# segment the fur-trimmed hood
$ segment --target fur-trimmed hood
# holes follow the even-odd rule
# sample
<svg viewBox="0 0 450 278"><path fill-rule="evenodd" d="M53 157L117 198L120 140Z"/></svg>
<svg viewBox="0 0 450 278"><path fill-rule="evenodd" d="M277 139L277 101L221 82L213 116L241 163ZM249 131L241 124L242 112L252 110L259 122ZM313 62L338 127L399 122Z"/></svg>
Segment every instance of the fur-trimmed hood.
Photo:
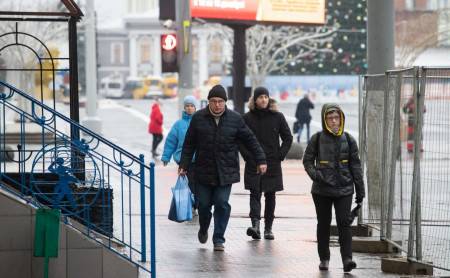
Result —
<svg viewBox="0 0 450 278"><path fill-rule="evenodd" d="M275 99L269 98L269 110L273 113L279 112L277 103ZM252 95L249 99L248 103L248 107L250 111L254 111L255 109L255 101Z"/></svg>

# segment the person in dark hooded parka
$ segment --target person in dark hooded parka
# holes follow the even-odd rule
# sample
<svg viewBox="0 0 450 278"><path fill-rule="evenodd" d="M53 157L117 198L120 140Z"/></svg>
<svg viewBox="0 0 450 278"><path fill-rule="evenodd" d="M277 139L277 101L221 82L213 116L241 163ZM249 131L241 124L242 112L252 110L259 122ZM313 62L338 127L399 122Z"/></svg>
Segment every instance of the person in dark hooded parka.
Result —
<svg viewBox="0 0 450 278"><path fill-rule="evenodd" d="M264 222L265 220L264 235L265 239L274 240L272 229L276 201L275 192L283 190L283 184L281 163L284 159L289 151L293 140L292 134L283 114L279 112L276 101L270 98L268 90L263 87L257 87L254 92L248 103L249 111L243 115L244 120L248 126L254 133L264 151L267 161L267 171L263 176L257 173L256 163L250 151L241 145L239 149L245 161L245 169L244 180L245 188L250 191L250 211L249 215L253 226L247 229L247 235L255 239L260 239L261 199L263 192L265 199Z"/></svg>
<svg viewBox="0 0 450 278"><path fill-rule="evenodd" d="M349 134L344 132L345 116L339 105L332 103L323 105L321 113L322 123L322 131L313 135L307 145L303 159L304 168L313 182L311 191L316 210L317 222L317 232L318 252L320 259L319 270L328 270L330 255L329 243L330 237L330 226L332 219L332 206L334 205L339 236L340 251L344 272L349 272L356 267L356 263L352 260L352 231L348 220L351 214L352 197L356 189L356 203L360 204L365 196L365 192L361 164L358 153L357 141Z"/></svg>

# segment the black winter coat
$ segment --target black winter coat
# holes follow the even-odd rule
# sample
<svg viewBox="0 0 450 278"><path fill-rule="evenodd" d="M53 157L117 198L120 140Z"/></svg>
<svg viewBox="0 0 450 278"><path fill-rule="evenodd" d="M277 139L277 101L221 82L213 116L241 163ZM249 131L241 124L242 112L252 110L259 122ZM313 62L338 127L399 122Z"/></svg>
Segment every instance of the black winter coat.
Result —
<svg viewBox="0 0 450 278"><path fill-rule="evenodd" d="M214 186L221 185L229 185L240 181L240 166L238 150L238 141L243 143L253 154L258 165L266 164L266 159L264 153L253 132L248 128L240 114L226 108L220 118L218 126L208 107L194 113L185 137L180 160L180 168L186 169L195 152L195 171L194 176L197 183Z"/></svg>
<svg viewBox="0 0 450 278"><path fill-rule="evenodd" d="M323 196L334 197L339 197L353 194L355 188L357 198L365 198L365 192L361 164L358 153L358 148L356 140L349 134L350 144L347 141L344 131L345 116L340 107L336 104L325 104L322 109L322 125L323 129L319 138L319 146L316 148L316 141L317 133L310 138L303 157L303 164L306 171L309 176L313 181L311 193ZM334 135L331 130L327 127L325 119L326 110L332 107L336 107L340 112L341 116L341 125L338 135Z"/></svg>
<svg viewBox="0 0 450 278"><path fill-rule="evenodd" d="M244 181L246 189L258 189L261 183L263 192L271 192L283 190L283 184L281 162L286 156L291 146L293 138L292 134L283 114L278 111L276 100L270 99L267 109L263 110L255 109L255 102L251 97L248 106L250 111L244 114L243 117L247 125L253 132L263 148L267 161L267 170L265 174L261 175L256 173L256 162L248 149L241 145L239 149L243 157L246 162L245 167ZM280 137L282 142L280 147Z"/></svg>
<svg viewBox="0 0 450 278"><path fill-rule="evenodd" d="M304 97L304 98L300 100L297 106L296 112L295 116L298 121L302 124L304 123L309 124L311 120L310 109L314 109L314 104L310 101L308 97Z"/></svg>

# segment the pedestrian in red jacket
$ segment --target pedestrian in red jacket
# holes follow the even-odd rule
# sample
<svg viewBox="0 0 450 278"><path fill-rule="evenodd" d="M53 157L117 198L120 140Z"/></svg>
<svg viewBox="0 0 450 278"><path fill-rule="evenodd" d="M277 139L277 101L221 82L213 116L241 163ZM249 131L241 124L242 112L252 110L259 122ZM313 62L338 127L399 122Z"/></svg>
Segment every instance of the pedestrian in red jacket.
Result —
<svg viewBox="0 0 450 278"><path fill-rule="evenodd" d="M159 156L159 155L156 151L157 148L160 142L162 141L163 137L163 132L162 128L163 120L163 115L160 109L161 105L162 107L162 103L157 97L152 107L152 110L150 116L149 131L153 136L152 149L152 153L153 157Z"/></svg>

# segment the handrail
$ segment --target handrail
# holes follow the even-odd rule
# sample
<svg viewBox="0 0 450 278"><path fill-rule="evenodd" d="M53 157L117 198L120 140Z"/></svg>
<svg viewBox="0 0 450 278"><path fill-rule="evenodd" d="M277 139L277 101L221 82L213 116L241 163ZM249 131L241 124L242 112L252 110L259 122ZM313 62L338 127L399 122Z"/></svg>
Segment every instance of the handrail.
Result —
<svg viewBox="0 0 450 278"><path fill-rule="evenodd" d="M16 88L1 80L0 79L0 84L8 88L14 92L19 93L23 97L35 104L41 107L57 116L66 122L69 123L92 137L97 139L101 142L115 149L121 153L125 154L129 157L134 159L135 162L140 162L139 158L138 158L132 154L116 145L105 139L99 135L92 131L88 129L64 115L44 104L33 98L27 94ZM11 98L12 94L6 96L4 92L0 97L0 98L5 100ZM150 166L143 165L148 169L150 169Z"/></svg>
<svg viewBox="0 0 450 278"><path fill-rule="evenodd" d="M30 159L20 159L2 163L0 170L0 186L26 201L40 207L53 207L61 210L65 222L141 268L155 278L155 239L154 170L155 164L145 165L143 153L137 157L92 131L0 79L0 84L7 88L7 93L0 93L0 152L5 160L10 150L6 150L7 124L7 116L12 114L19 118L20 132L20 148L17 152L19 157L24 157L27 152ZM27 143L27 137L33 126L41 134L39 142ZM28 103L31 111L26 111L14 103L16 98L21 98L22 102ZM73 130L82 131L86 138L72 138L68 134L82 134ZM50 142L46 141L45 133L53 134L54 141ZM150 226L150 236L145 230ZM139 220L141 225L136 227ZM150 262L146 263L149 255ZM113 247L116 243L120 247Z"/></svg>

